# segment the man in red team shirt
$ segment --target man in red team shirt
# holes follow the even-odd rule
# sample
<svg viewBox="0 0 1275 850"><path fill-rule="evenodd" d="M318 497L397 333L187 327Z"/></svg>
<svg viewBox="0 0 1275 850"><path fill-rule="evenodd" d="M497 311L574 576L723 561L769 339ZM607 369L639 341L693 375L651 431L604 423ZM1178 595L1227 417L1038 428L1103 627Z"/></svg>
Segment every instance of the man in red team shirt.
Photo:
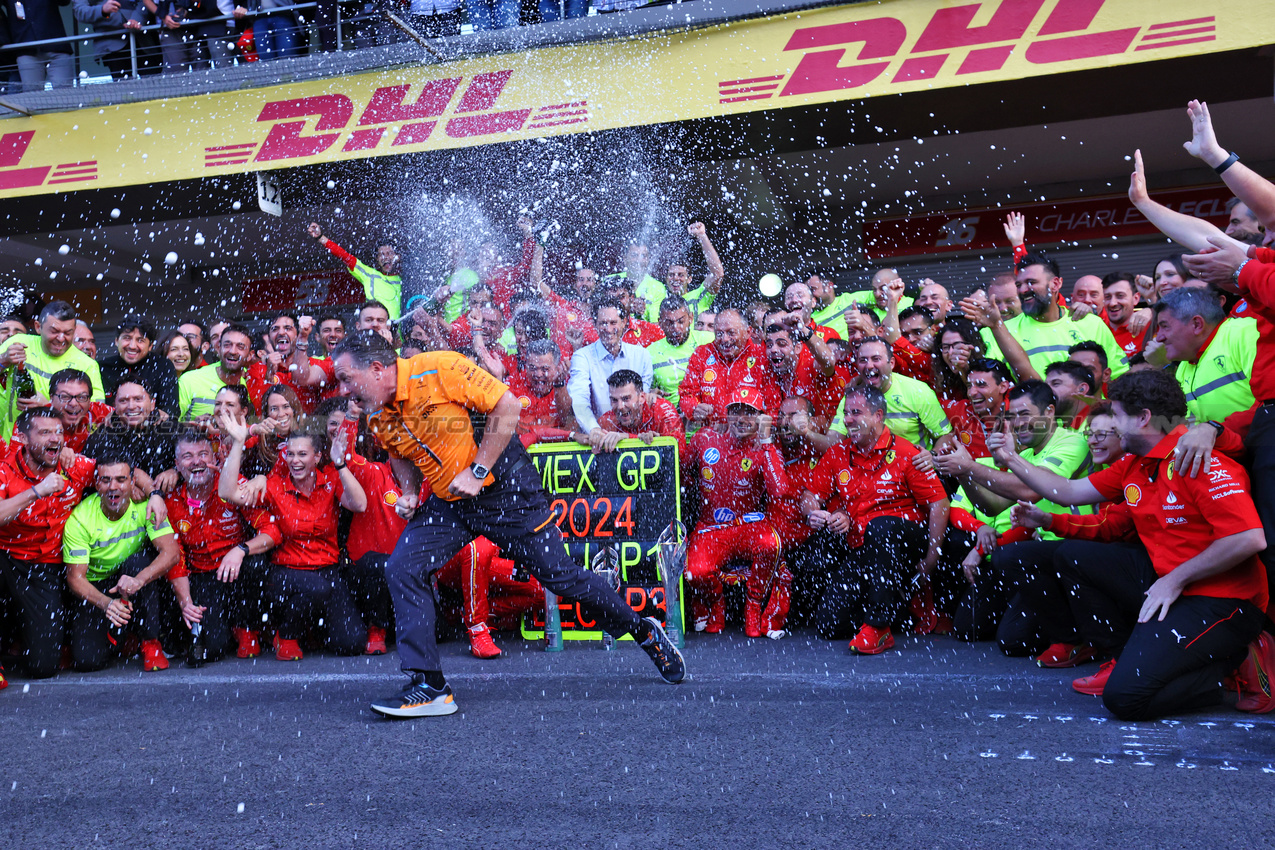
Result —
<svg viewBox="0 0 1275 850"><path fill-rule="evenodd" d="M767 361L775 384L784 397L799 396L810 400L814 416L825 429L834 419L848 381L848 370L838 370L835 357L825 341L809 326L796 324L797 315L778 312L767 314L765 320Z"/></svg>
<svg viewBox="0 0 1275 850"><path fill-rule="evenodd" d="M306 413L312 413L335 381L331 359L308 357L301 340L308 336L309 327L304 335L298 318L290 313L278 313L273 319L267 335L267 346L264 359L253 363L246 371L246 382L254 405L261 413L261 398L270 385L277 383L287 384L295 391Z"/></svg>
<svg viewBox="0 0 1275 850"><path fill-rule="evenodd" d="M598 284L597 272L589 267L575 270L572 285L573 299L562 298L541 278L539 286L543 299L554 309L555 329L554 334L555 338L560 335L567 340L573 351L597 340L597 332L593 325L591 303Z"/></svg>
<svg viewBox="0 0 1275 850"><path fill-rule="evenodd" d="M663 338L664 334L658 324L648 322L633 314L633 289L628 278L617 275L611 275L604 278L601 286L603 298L616 298L624 307L625 313L626 329L620 341L646 347Z"/></svg>
<svg viewBox="0 0 1275 850"><path fill-rule="evenodd" d="M1116 272L1103 277L1103 301L1106 309L1104 318L1116 341L1124 353L1126 359L1141 351L1146 333L1145 326L1135 333L1130 326L1137 308L1139 297L1132 276Z"/></svg>
<svg viewBox="0 0 1275 850"><path fill-rule="evenodd" d="M367 629L366 655L385 655L387 630L392 626L392 602L385 576L385 566L407 523L397 512L396 506L402 493L388 465L366 459L356 451L360 411L354 402L343 396L324 401L315 415L325 426L329 441L335 441L338 433L344 430L348 468L368 498L366 510L352 514L347 543L348 564L345 571L350 589Z"/></svg>
<svg viewBox="0 0 1275 850"><path fill-rule="evenodd" d="M178 536L182 560L167 573L170 581L188 575L191 602L204 610L200 619L201 632L190 648L186 663L193 668L222 657L236 641L238 658L254 657L260 654L261 601L264 572L243 569L245 556L263 554L272 545L268 535L252 533L249 516L261 519L254 510L227 503L217 496L218 475L215 450L209 438L200 430L192 427L180 433L176 440L175 467L183 482L165 498L171 526Z"/></svg>
<svg viewBox="0 0 1275 850"><path fill-rule="evenodd" d="M832 640L846 632L859 610L861 626L849 646L852 653L869 655L880 654L894 645L891 628L910 596L915 577L927 582L939 558L948 522L949 504L945 490L931 469L921 470L912 461L920 449L885 428L886 400L878 388L863 385L847 392L844 408L848 438L827 451L812 474L811 488L802 496L802 508L811 527L843 535L850 551L830 551L828 562L832 565L829 587L815 618L819 635ZM835 495L840 505L834 511L825 510L825 504Z"/></svg>
<svg viewBox="0 0 1275 850"><path fill-rule="evenodd" d="M539 442L555 442L575 439L583 443L588 438L575 433L576 425L569 393L566 386L559 347L549 339L537 339L528 343L522 355L524 369L507 377L507 385L522 407L517 432L525 448Z"/></svg>
<svg viewBox="0 0 1275 850"><path fill-rule="evenodd" d="M685 435L678 412L669 402L643 390L642 377L632 369L621 369L611 374L607 380L612 409L598 418L599 427L605 432L594 449L595 453L615 451L620 441L626 438L637 438L649 444L658 436L671 436L678 439L678 457L685 463L687 456Z"/></svg>
<svg viewBox="0 0 1275 850"><path fill-rule="evenodd" d="M50 379L51 407L62 423L64 444L76 453L82 452L89 437L111 416L112 408L103 402L91 401L91 383L87 374L77 369L64 369L54 374Z"/></svg>
<svg viewBox="0 0 1275 850"><path fill-rule="evenodd" d="M990 358L979 358L970 363L966 380L967 398L943 402L944 410L957 438L973 458L990 457L986 443L987 435L998 429L1004 409L1005 396L1013 387L1012 376L1003 362Z"/></svg>
<svg viewBox="0 0 1275 850"><path fill-rule="evenodd" d="M726 433L704 427L690 441L691 466L697 468L701 503L697 524L688 541L686 577L691 587L696 630L718 633L724 628L725 610L722 571L733 560L747 560L751 567L746 583L745 632L750 638L764 635L763 612L776 584L784 581L780 561L782 542L763 510L768 508L767 495L788 492L782 459L772 441L769 418L764 416L757 388L739 385L727 399Z"/></svg>
<svg viewBox="0 0 1275 850"><path fill-rule="evenodd" d="M783 498L773 499L770 518L784 545L784 568L792 573L790 594L772 601L764 613L771 630L782 630L786 623L789 607L795 603L801 616L807 616L822 595L825 583L821 578L826 575L826 564L807 557L804 544L813 532L801 511L801 493L812 486L812 475L822 455L813 441L821 436L814 419L814 410L809 397L791 395L780 404L776 425L776 435L789 487Z"/></svg>
<svg viewBox="0 0 1275 850"><path fill-rule="evenodd" d="M61 420L50 408L33 408L18 415L14 427L15 448L0 464L0 577L20 616L26 670L34 678L47 678L57 673L63 641L65 570L62 564L62 535L68 517L92 479L95 463L77 455L69 468L60 462L64 444Z"/></svg>
<svg viewBox="0 0 1275 850"><path fill-rule="evenodd" d="M686 374L679 388L679 407L686 421L700 427L726 422L727 405L737 388L750 388L759 394L756 398L764 413L774 413L781 399L781 395L770 374L764 348L752 340L748 326L738 309L726 308L718 312L715 322L715 341L697 348L688 362Z"/></svg>
<svg viewBox="0 0 1275 850"><path fill-rule="evenodd" d="M1249 476L1238 463L1216 453L1207 472L1194 478L1174 468L1175 447L1186 430L1187 402L1178 381L1162 371L1130 372L1113 382L1109 395L1117 433L1127 454L1102 471L1071 481L1024 460L1000 434L988 438L995 457L1031 488L1066 506L1122 499L1132 513L1134 526L1146 550L1110 546L1109 558L1056 559L1082 639L1119 657L1104 664L1098 673L1075 681L1075 690L1101 696L1107 708L1121 720L1148 720L1183 711L1223 704L1226 694L1222 678L1233 669L1239 690L1238 709L1264 714L1275 707L1270 676L1275 673L1275 638L1263 631L1268 597L1265 569L1257 556L1267 544L1249 489Z"/></svg>

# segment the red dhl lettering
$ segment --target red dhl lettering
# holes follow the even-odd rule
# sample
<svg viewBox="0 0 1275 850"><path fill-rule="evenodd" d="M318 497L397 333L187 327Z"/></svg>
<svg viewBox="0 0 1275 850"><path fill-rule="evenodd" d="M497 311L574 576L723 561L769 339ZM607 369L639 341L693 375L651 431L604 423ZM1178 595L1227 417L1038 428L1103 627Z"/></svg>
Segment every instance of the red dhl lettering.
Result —
<svg viewBox="0 0 1275 850"><path fill-rule="evenodd" d="M781 97L859 88L882 78L892 66L896 69L886 83L890 85L936 78L954 56L961 60L953 73L957 76L1001 70L1016 49L1031 64L1044 65L1175 46L1216 39L1214 17L1106 30L1095 24L1105 0L993 0L937 9L908 49L909 33L905 22L893 17L881 17L796 29L783 50L805 51L791 75L756 76L719 82L719 98L722 103L771 98L778 91ZM1033 36L1027 37L1034 23L1043 18ZM976 18L988 21L974 26Z"/></svg>
<svg viewBox="0 0 1275 850"><path fill-rule="evenodd" d="M360 112L353 131L345 134L355 115L355 103L345 94L335 93L265 104L257 117L257 122L275 122L253 157L254 144L221 146L206 149L206 166L238 165L253 159L260 162L313 157L325 153L346 134L343 152L363 151L377 148L385 139L394 123L400 126L390 146L419 144L428 140L460 90L464 77L428 81L415 91L407 84L377 88ZM532 108L491 112L514 71L508 70L473 75L453 111L454 116L444 123L444 133L451 138L467 138L520 130L533 113ZM561 105L539 109L537 120L559 116Z"/></svg>

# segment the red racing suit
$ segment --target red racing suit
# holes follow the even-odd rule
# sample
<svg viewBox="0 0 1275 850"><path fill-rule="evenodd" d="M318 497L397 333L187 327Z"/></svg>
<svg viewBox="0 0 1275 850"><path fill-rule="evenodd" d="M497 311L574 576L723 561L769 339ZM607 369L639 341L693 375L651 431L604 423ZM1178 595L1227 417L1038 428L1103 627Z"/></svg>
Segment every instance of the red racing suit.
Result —
<svg viewBox="0 0 1275 850"><path fill-rule="evenodd" d="M526 581L514 580L515 565L513 561L499 556L499 548L484 537L478 537L453 556L436 574L440 585L460 589L464 600L462 618L466 627L488 623L494 611L499 626L508 623L544 601L543 589L533 576Z"/></svg>

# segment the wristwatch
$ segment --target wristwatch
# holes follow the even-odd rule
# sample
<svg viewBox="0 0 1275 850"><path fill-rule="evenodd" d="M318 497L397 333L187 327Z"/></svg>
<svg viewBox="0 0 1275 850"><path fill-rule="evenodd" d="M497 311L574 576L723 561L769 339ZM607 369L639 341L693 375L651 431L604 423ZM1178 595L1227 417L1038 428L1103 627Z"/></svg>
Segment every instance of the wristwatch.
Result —
<svg viewBox="0 0 1275 850"><path fill-rule="evenodd" d="M480 481L485 481L490 474L490 469L476 462L471 465L470 470L473 475Z"/></svg>
<svg viewBox="0 0 1275 850"><path fill-rule="evenodd" d="M241 549L246 557L251 554L249 547L246 543L242 542L239 544L237 544L236 548Z"/></svg>

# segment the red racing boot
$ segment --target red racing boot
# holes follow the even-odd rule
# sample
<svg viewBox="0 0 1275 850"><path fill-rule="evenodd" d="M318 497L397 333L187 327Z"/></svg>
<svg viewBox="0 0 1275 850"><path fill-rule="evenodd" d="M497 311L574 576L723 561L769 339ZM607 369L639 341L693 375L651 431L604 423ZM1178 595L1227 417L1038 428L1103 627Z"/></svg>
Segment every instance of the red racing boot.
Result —
<svg viewBox="0 0 1275 850"><path fill-rule="evenodd" d="M9 683L4 673L3 667L0 665L0 690L7 688Z"/></svg>
<svg viewBox="0 0 1275 850"><path fill-rule="evenodd" d="M1098 671L1090 676L1079 678L1073 681L1073 689L1080 693L1097 696L1102 696L1106 684L1116 664L1116 659L1112 658L1102 663Z"/></svg>
<svg viewBox="0 0 1275 850"><path fill-rule="evenodd" d="M382 655L387 652L386 639L386 629L374 626L368 626L367 641L365 650L365 654L370 655Z"/></svg>
<svg viewBox="0 0 1275 850"><path fill-rule="evenodd" d="M758 638L763 635L762 620L762 611L760 602L749 599L745 602L744 619L744 630L747 637L752 638Z"/></svg>
<svg viewBox="0 0 1275 850"><path fill-rule="evenodd" d="M502 652L492 639L488 626L484 623L479 623L469 628L469 636L472 654L481 659L493 659L501 656Z"/></svg>
<svg viewBox="0 0 1275 850"><path fill-rule="evenodd" d="M877 628L865 623L861 628L858 634L850 641L849 648L852 653L863 655L874 655L882 653L894 646L892 634L889 627Z"/></svg>
<svg viewBox="0 0 1275 850"><path fill-rule="evenodd" d="M141 648L143 659L143 670L150 672L168 669L169 663L158 640L151 639L142 641Z"/></svg>
<svg viewBox="0 0 1275 850"><path fill-rule="evenodd" d="M258 632L236 627L231 630L237 640L237 649L236 654L238 658L249 658L258 657L262 651Z"/></svg>
<svg viewBox="0 0 1275 850"><path fill-rule="evenodd" d="M1096 651L1091 644L1082 644L1056 643L1049 647L1035 659L1038 666L1045 668L1067 668L1074 667L1091 660L1095 657Z"/></svg>
<svg viewBox="0 0 1275 850"><path fill-rule="evenodd" d="M721 633L725 625L726 614L724 596L719 596L712 600L706 622L703 631L710 634L717 634Z"/></svg>
<svg viewBox="0 0 1275 850"><path fill-rule="evenodd" d="M1275 686L1270 678L1275 672L1275 637L1264 631L1250 644L1247 656L1236 672L1235 677L1239 690L1239 699L1236 705L1237 709L1252 713L1267 713L1275 709Z"/></svg>
<svg viewBox="0 0 1275 850"><path fill-rule="evenodd" d="M284 639L275 634L273 644L276 655L276 659L280 661L298 661L303 659L304 655L298 640L292 639Z"/></svg>

